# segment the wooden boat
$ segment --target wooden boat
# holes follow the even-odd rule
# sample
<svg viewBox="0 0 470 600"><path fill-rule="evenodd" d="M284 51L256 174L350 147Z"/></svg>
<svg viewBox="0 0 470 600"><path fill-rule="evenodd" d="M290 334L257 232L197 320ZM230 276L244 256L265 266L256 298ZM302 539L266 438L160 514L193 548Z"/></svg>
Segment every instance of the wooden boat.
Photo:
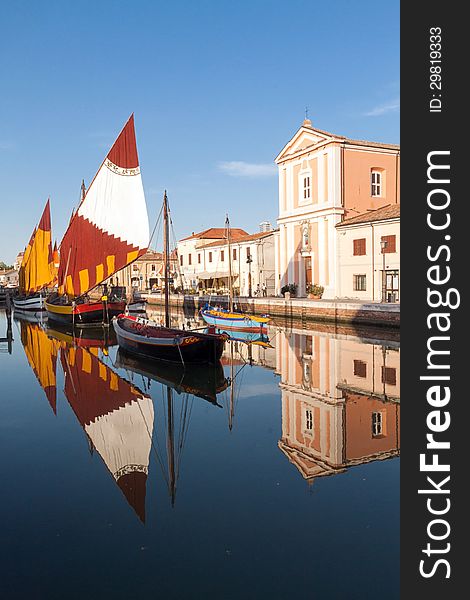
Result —
<svg viewBox="0 0 470 600"><path fill-rule="evenodd" d="M19 295L13 297L13 304L15 309L34 312L44 310L48 286L52 286L55 282L57 274L55 267L51 242L50 200L48 199L38 226L34 230L29 242L25 250L19 273Z"/></svg>
<svg viewBox="0 0 470 600"><path fill-rule="evenodd" d="M219 334L215 332L204 332L192 330L185 330L161 326L159 323L147 319L143 319L136 316L122 314L112 320L119 346L128 352L148 358L158 359L185 364L190 363L217 363L222 354L225 342L229 337L225 334Z"/></svg>
<svg viewBox="0 0 470 600"><path fill-rule="evenodd" d="M200 314L204 321L208 324L222 330L232 330L245 331L266 332L267 325L270 320L268 316L258 316L240 312L234 310L233 301L233 288L231 262L232 258L231 247L231 243L230 224L228 216L226 218L225 227L228 250L228 255L229 275L228 279L229 283L229 305L228 310L217 308L213 308L209 304L200 310Z"/></svg>
<svg viewBox="0 0 470 600"><path fill-rule="evenodd" d="M235 312L232 310L227 310L217 309L207 306L200 310L200 314L206 323L217 328L217 330L235 330L241 332L252 332L267 333L267 324L271 320L267 317L261 317Z"/></svg>
<svg viewBox="0 0 470 600"><path fill-rule="evenodd" d="M137 313L146 312L147 300L141 296L140 292L136 291L133 291L130 300L126 302L125 310L126 312ZM126 286L113 286L111 290L115 297L124 300L126 299Z"/></svg>
<svg viewBox="0 0 470 600"><path fill-rule="evenodd" d="M170 327L169 298L170 264L168 199L165 191L163 206L164 231L165 305L165 322L163 326L153 321L130 315L121 314L112 320L119 346L128 352L145 357L181 363L216 363L221 357L225 343L228 338L227 334L217 334L215 330L204 332L197 330L185 330Z"/></svg>
<svg viewBox="0 0 470 600"><path fill-rule="evenodd" d="M126 302L124 298L110 295L104 290L100 299L90 299L89 292L105 282L115 273L133 262L146 252L149 242L149 229L147 212L139 165L135 136L134 119L132 114L112 147L87 190L82 186L82 195L79 207L73 215L60 245L60 260L58 272L58 292L48 297L45 303L49 319L60 322L78 325L109 323L112 317L125 311Z"/></svg>
<svg viewBox="0 0 470 600"><path fill-rule="evenodd" d="M123 312L126 307L126 301L121 299L115 299L102 296L100 300L90 300L88 296L80 297L70 302L68 298L57 293L54 293L47 298L45 304L49 320L63 324L76 325L100 325L110 322L111 318Z"/></svg>

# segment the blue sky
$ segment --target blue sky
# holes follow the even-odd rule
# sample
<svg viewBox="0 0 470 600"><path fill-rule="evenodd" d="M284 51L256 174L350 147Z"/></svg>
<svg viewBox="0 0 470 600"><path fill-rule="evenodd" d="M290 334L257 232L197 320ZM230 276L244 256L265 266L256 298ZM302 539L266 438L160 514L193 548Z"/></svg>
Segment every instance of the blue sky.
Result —
<svg viewBox="0 0 470 600"><path fill-rule="evenodd" d="M60 240L72 210L78 203L81 179L89 183L128 116L135 112L137 141L151 228L160 209L163 190L167 188L177 238L211 226L223 226L226 211L230 214L232 225L254 233L262 220L277 221L277 176L272 160L300 126L307 105L314 127L356 138L399 143L399 0L383 2L242 0L153 1L19 0L1 3L0 63L2 80L0 95L0 260L11 262L26 243L47 199L51 198L53 235Z"/></svg>

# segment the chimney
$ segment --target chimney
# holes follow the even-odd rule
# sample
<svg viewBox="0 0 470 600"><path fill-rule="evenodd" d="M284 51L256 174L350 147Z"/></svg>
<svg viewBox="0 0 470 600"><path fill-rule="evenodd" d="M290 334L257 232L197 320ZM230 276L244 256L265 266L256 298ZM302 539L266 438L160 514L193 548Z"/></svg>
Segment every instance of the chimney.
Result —
<svg viewBox="0 0 470 600"><path fill-rule="evenodd" d="M260 223L259 228L260 232L267 232L272 231L272 227L270 222L268 221L262 221L264 222Z"/></svg>

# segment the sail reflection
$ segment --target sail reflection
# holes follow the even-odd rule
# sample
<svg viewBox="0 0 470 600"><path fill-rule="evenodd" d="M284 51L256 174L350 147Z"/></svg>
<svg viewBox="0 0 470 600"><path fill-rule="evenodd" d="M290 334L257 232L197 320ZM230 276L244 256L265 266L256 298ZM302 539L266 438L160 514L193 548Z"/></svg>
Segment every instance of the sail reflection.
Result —
<svg viewBox="0 0 470 600"><path fill-rule="evenodd" d="M280 331L277 346L277 371L281 375L282 417L282 436L278 443L279 448L310 484L318 477L339 473L351 466L389 458L399 455L400 444L399 437L400 402L399 379L399 346L393 343L363 343L359 338L308 333L295 331Z"/></svg>
<svg viewBox="0 0 470 600"><path fill-rule="evenodd" d="M22 343L28 362L45 394L52 409L55 415L57 413L56 398L57 400L56 381L56 367L59 345L58 341L48 337L45 331L41 325L37 323L30 323L20 320L21 338Z"/></svg>
<svg viewBox="0 0 470 600"><path fill-rule="evenodd" d="M134 510L141 521L145 523L145 498L154 419L154 410L151 398L123 379L98 358L98 348L66 347L61 348L60 357L64 375L64 393L78 420L85 432L92 446L99 454L129 504Z"/></svg>
<svg viewBox="0 0 470 600"><path fill-rule="evenodd" d="M278 448L310 484L320 477L340 473L353 466L398 456L400 451L400 362L398 341L360 338L354 331L334 333L328 328L316 330L273 328L269 329L269 339L232 339L227 343L221 362L213 366L175 364L132 356L119 349L113 363L107 349L113 342L107 331L80 330L80 336L66 330L51 329L42 324L20 321L21 339L27 359L53 410L57 411L56 363L61 365L64 376L64 394L86 435L92 450L98 453L128 503L141 521L145 522L145 501L151 451L163 470L171 501L174 506L181 460L194 399L199 397L217 406L226 405L229 431L234 431L236 405L243 383L243 369L250 366L272 370L280 379L279 383L282 412L281 434L277 440ZM159 435L154 429L158 409L161 410ZM153 381L159 385L152 387L153 401L149 391ZM227 390L223 401L218 397Z"/></svg>

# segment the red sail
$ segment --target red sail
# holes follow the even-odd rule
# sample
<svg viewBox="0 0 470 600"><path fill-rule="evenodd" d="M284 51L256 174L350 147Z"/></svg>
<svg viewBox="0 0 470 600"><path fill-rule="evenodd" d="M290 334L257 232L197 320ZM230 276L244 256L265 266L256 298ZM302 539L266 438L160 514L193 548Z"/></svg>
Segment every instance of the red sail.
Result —
<svg viewBox="0 0 470 600"><path fill-rule="evenodd" d="M60 251L59 282L59 291L75 296L82 295L146 252L149 241L149 231L147 211L140 172L135 137L134 120L131 116L99 169L79 207L72 219L61 243Z"/></svg>

